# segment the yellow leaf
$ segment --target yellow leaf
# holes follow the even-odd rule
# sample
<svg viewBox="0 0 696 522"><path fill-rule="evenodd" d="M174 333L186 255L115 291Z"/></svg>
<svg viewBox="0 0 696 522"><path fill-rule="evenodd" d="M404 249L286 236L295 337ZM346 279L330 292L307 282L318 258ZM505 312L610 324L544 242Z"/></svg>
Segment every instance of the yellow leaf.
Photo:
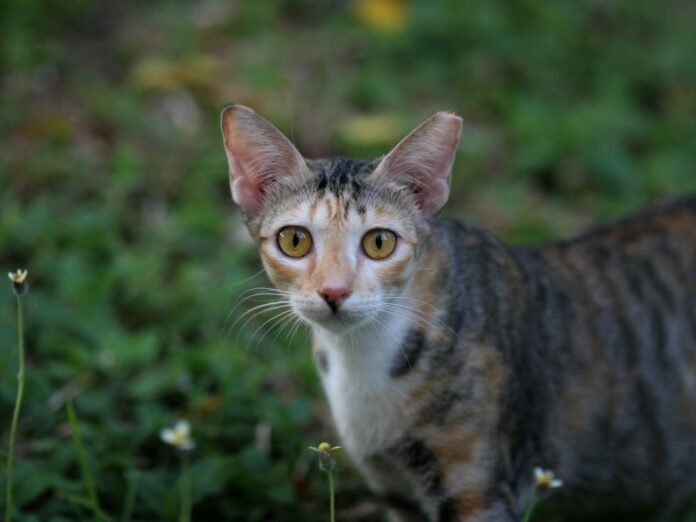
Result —
<svg viewBox="0 0 696 522"><path fill-rule="evenodd" d="M389 144L395 142L401 137L402 129L399 118L394 115L386 114L380 115L356 115L345 118L339 126L338 131L339 137L350 145L365 146L373 146Z"/></svg>
<svg viewBox="0 0 696 522"><path fill-rule="evenodd" d="M219 61L213 57L199 54L186 57L177 62L155 59L144 60L135 66L131 73L131 81L137 87L144 90L159 91L169 91L184 88L214 88L219 74Z"/></svg>
<svg viewBox="0 0 696 522"><path fill-rule="evenodd" d="M405 0L356 0L355 5L356 14L360 21L375 31L386 33L394 33L403 29L406 25L408 14Z"/></svg>
<svg viewBox="0 0 696 522"><path fill-rule="evenodd" d="M180 82L178 77L176 64L171 62L159 59L150 59L138 63L131 72L131 81L137 87L144 90L165 91L173 90L180 87Z"/></svg>

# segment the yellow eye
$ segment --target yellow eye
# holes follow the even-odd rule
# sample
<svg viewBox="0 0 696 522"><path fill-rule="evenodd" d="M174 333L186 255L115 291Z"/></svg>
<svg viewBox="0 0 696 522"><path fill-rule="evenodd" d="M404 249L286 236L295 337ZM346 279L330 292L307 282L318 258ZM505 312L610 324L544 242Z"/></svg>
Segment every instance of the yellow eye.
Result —
<svg viewBox="0 0 696 522"><path fill-rule="evenodd" d="M365 253L368 257L377 260L385 259L392 254L396 247L397 240L396 235L394 232L384 229L375 229L366 233L362 240L362 246Z"/></svg>
<svg viewBox="0 0 696 522"><path fill-rule="evenodd" d="M306 255L310 250L313 244L311 234L305 228L297 226L286 226L279 231L277 238L277 244L281 251L287 256L295 258L300 258Z"/></svg>

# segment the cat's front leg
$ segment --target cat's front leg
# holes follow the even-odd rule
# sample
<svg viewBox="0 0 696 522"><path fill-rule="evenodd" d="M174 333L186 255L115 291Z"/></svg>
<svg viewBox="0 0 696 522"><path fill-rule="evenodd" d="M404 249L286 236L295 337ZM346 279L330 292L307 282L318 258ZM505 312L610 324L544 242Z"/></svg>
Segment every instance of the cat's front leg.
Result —
<svg viewBox="0 0 696 522"><path fill-rule="evenodd" d="M428 519L426 515L419 511L413 510L394 508L390 508L387 512L387 522L428 522Z"/></svg>
<svg viewBox="0 0 696 522"><path fill-rule="evenodd" d="M493 502L489 507L476 512L463 513L456 510L451 510L440 512L435 515L430 517L420 510L412 506L406 505L401 506L392 504L389 509L387 518L388 522L521 522L521 517L512 513L506 503L501 502Z"/></svg>
<svg viewBox="0 0 696 522"><path fill-rule="evenodd" d="M491 506L477 513L473 513L467 516L460 518L453 518L452 521L463 522L521 522L522 518L518 515L512 513L506 503L502 501L491 503Z"/></svg>
<svg viewBox="0 0 696 522"><path fill-rule="evenodd" d="M382 496L388 510L387 521L392 522L521 522L522 518L517 509L514 501L503 493L498 492L487 498L483 492L464 491L457 495L422 497L418 501L414 495L394 494L388 494ZM472 499L481 499L473 502Z"/></svg>

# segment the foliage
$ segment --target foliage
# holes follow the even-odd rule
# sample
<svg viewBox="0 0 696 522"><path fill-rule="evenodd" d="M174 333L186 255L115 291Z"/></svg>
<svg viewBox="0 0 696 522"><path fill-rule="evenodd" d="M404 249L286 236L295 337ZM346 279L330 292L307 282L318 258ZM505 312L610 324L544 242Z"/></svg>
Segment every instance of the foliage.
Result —
<svg viewBox="0 0 696 522"><path fill-rule="evenodd" d="M295 0L173 2L6 0L0 8L0 137L0 264L7 270L30 268L32 291L27 300L27 385L15 466L15 501L21 521L90 519L90 506L63 409L73 400L103 511L115 517L133 507L131 520L174 520L178 512L178 458L158 440L159 430L179 417L191 420L198 448L191 454L194 520L323 520L324 486L306 450L308 441L334 437L303 333L290 340L286 330L267 332L269 316L247 316L230 328L256 302L239 302L249 288L265 284L255 252L230 201L218 128L219 109L228 102L246 103L279 125L310 156L333 154L377 155L432 111L447 107L463 115L467 123L454 178L449 215L467 218L513 241L544 240L572 233L598 219L609 219L649 203L696 189L696 60L696 3L675 0L667 4L643 0L550 2L491 0L474 2L374 0L334 2ZM9 291L0 300L0 464L4 468L16 373L14 300ZM338 513L369 499L358 479L343 465L337 491Z"/></svg>

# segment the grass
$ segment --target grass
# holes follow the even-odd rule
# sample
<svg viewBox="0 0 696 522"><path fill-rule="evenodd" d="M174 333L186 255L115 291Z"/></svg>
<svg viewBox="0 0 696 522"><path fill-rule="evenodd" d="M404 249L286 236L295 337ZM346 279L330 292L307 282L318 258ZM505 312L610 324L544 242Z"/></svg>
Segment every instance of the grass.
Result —
<svg viewBox="0 0 696 522"><path fill-rule="evenodd" d="M189 458L187 454L182 454L181 458L182 462L181 468L182 468L180 480L181 486L181 497L180 502L181 502L179 522L190 522L192 509L191 500L192 479L190 467Z"/></svg>
<svg viewBox="0 0 696 522"><path fill-rule="evenodd" d="M69 421L71 433L80 464L84 485L89 498L88 504L93 512L94 520L99 521L107 520L101 509L93 478L88 461L87 452L81 438L78 420L75 411L72 401L68 401L66 405L67 413Z"/></svg>
<svg viewBox="0 0 696 522"><path fill-rule="evenodd" d="M229 327L258 301L242 301L248 289L269 284L260 276L258 257L231 202L218 126L219 109L228 102L246 103L275 122L309 155L379 155L424 116L445 107L458 111L467 123L453 178L453 198L445 214L479 224L514 242L539 241L573 234L594 221L611 219L647 204L695 190L696 80L694 2L674 2L668 8L647 0L598 2L394 1L382 11L359 1L269 0L254 2L103 2L43 0L7 0L0 16L0 94L0 266L30 268L33 290L27 304L26 392L18 425L12 509L18 522L63 521L91 517L91 500L84 504L84 474L63 413L69 401L79 405L81 437L88 452L96 497L104 513L132 521L175 520L180 514L180 459L158 439L159 430L179 417L192 420L198 448L191 456L191 506L197 520L324 520L325 482L312 468L306 441L335 438L303 332L290 340L286 324L268 332L267 315ZM0 293L0 419L11 419L16 392L14 301ZM337 512L369 498L361 481L344 465L336 490ZM10 433L2 429L0 463L5 470ZM359 520L381 520L376 511ZM3 475L0 492L10 486Z"/></svg>

